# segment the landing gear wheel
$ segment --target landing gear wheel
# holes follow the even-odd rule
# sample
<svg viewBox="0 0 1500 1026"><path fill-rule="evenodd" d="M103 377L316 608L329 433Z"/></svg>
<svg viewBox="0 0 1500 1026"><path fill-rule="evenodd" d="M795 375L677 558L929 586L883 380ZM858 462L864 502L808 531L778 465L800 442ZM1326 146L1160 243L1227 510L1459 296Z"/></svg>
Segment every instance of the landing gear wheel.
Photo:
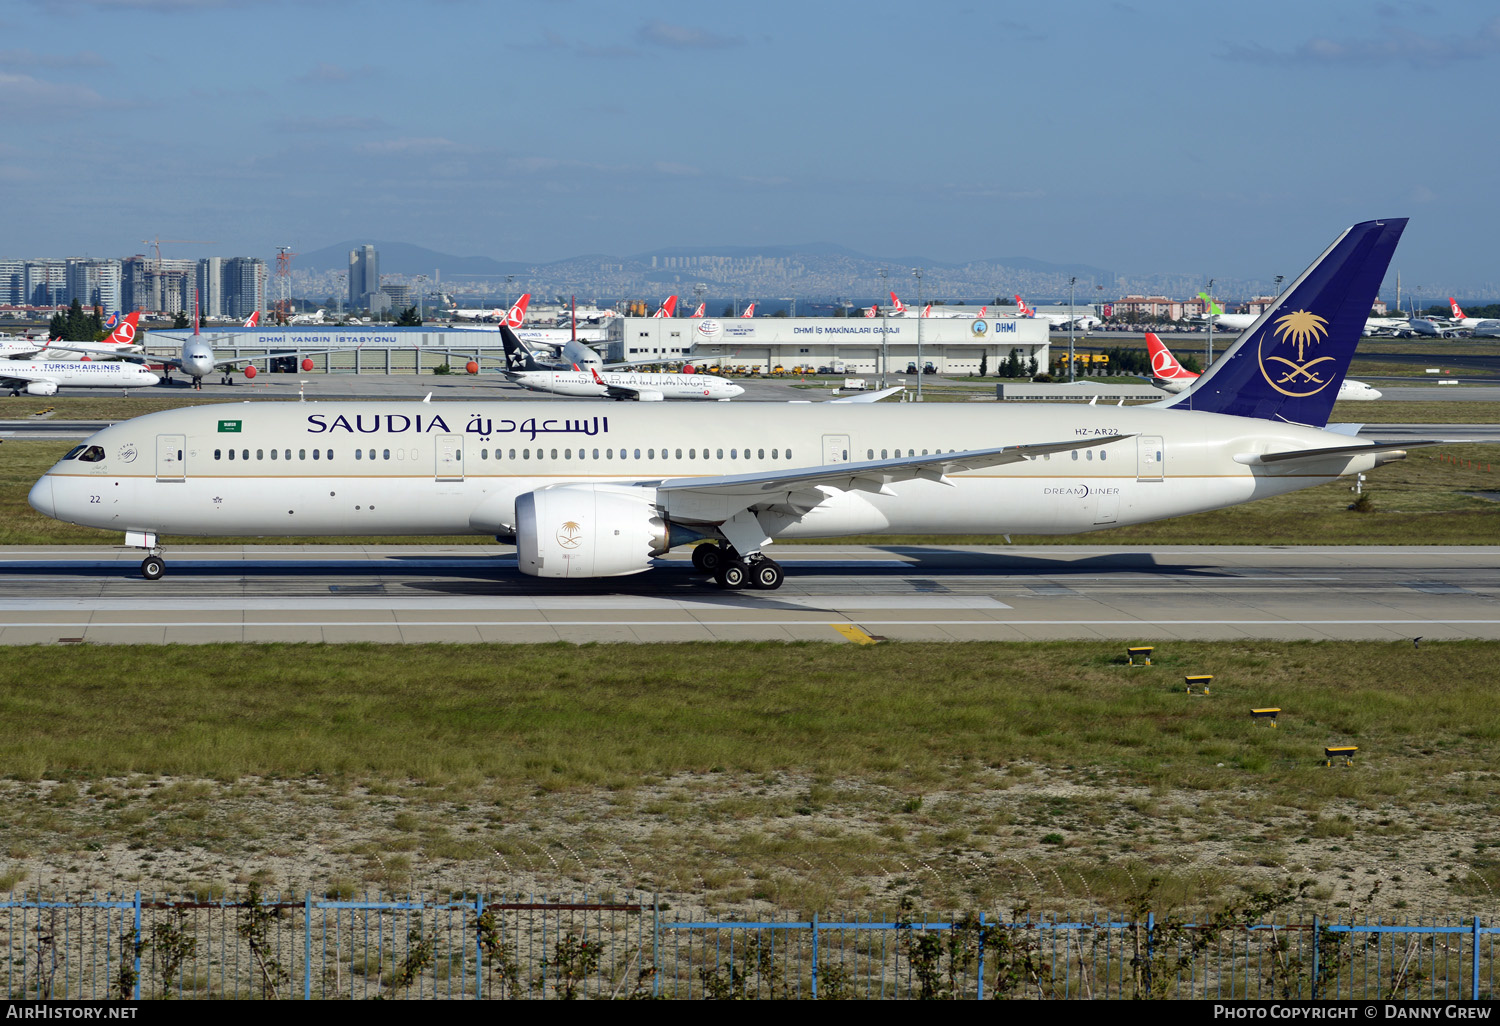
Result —
<svg viewBox="0 0 1500 1026"><path fill-rule="evenodd" d="M140 568L143 576L149 581L159 580L164 574L164 562L159 556L151 555L142 561Z"/></svg>
<svg viewBox="0 0 1500 1026"><path fill-rule="evenodd" d="M698 571L714 576L727 560L722 548L716 544L703 544L695 547L692 553L692 561L694 566Z"/></svg>
<svg viewBox="0 0 1500 1026"><path fill-rule="evenodd" d="M743 561L736 559L727 562L719 568L715 575L716 582L723 588L727 590L737 590L745 588L750 582L750 569Z"/></svg>
<svg viewBox="0 0 1500 1026"><path fill-rule="evenodd" d="M751 582L753 587L764 590L774 590L779 588L784 580L784 572L778 563L770 559L762 559L751 567Z"/></svg>

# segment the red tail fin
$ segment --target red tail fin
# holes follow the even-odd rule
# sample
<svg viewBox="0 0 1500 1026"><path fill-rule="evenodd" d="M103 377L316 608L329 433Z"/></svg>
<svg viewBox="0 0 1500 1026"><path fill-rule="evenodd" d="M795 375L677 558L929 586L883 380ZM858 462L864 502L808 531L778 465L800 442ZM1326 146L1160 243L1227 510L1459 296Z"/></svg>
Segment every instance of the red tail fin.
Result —
<svg viewBox="0 0 1500 1026"><path fill-rule="evenodd" d="M1187 370L1181 366L1155 333L1147 332L1146 337L1151 363L1153 376L1166 380L1192 380L1200 375Z"/></svg>
<svg viewBox="0 0 1500 1026"><path fill-rule="evenodd" d="M257 327L260 314L260 310L255 310L249 317L244 324L245 327Z"/></svg>
<svg viewBox="0 0 1500 1026"><path fill-rule="evenodd" d="M751 302L741 315L742 318L748 318L753 317L756 305L756 302Z"/></svg>
<svg viewBox="0 0 1500 1026"><path fill-rule="evenodd" d="M530 297L530 293L524 293L506 313L504 323L513 329L521 327L523 323Z"/></svg>
<svg viewBox="0 0 1500 1026"><path fill-rule="evenodd" d="M905 313L907 308L899 299L893 291L890 294L894 312L898 314Z"/></svg>
<svg viewBox="0 0 1500 1026"><path fill-rule="evenodd" d="M106 338L105 343L109 344L126 346L133 345L135 341L137 323L141 315L138 310L129 314L117 325L112 333Z"/></svg>
<svg viewBox="0 0 1500 1026"><path fill-rule="evenodd" d="M1454 318L1460 320L1466 319L1464 313L1454 298L1450 296L1450 304Z"/></svg>

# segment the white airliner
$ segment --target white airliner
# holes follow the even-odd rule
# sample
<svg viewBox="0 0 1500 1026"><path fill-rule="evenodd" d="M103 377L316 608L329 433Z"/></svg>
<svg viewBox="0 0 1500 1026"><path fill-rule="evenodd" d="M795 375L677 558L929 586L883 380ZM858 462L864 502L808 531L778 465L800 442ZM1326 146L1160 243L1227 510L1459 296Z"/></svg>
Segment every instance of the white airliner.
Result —
<svg viewBox="0 0 1500 1026"><path fill-rule="evenodd" d="M1147 332L1145 336L1151 361L1153 384L1167 392L1175 394L1184 391L1200 378L1200 374L1185 369L1155 333ZM1340 385L1337 396L1337 400L1372 400L1381 398L1382 393L1365 383L1357 380L1345 378Z"/></svg>
<svg viewBox="0 0 1500 1026"><path fill-rule="evenodd" d="M1467 317L1454 298L1450 296L1450 305L1453 315L1449 323L1458 328L1472 332L1477 337L1494 337L1500 334L1500 319L1494 319Z"/></svg>
<svg viewBox="0 0 1500 1026"><path fill-rule="evenodd" d="M679 374L634 372L626 373L602 372L598 366L590 366L586 369L561 370L543 366L536 361L528 347L508 327L501 325L501 333L507 361L506 377L526 389L568 396L657 402L669 399L728 400L743 394L743 387L718 376L701 373L683 373Z"/></svg>
<svg viewBox="0 0 1500 1026"><path fill-rule="evenodd" d="M303 371L313 370L313 362L307 357L335 351L331 349L273 353L268 355L249 357L217 357L209 341L199 333L196 313L193 319L193 333L182 340L179 356L121 354L121 359L158 365L164 369L163 380L170 383L172 370L178 370L192 378L193 387L201 390L203 377L222 368L220 384L233 384L232 368L242 365L243 373L247 379L253 379L259 373L253 362L295 357L300 358ZM176 336L158 333L175 340ZM252 321L258 317L258 313L251 316Z"/></svg>
<svg viewBox="0 0 1500 1026"><path fill-rule="evenodd" d="M137 340L137 326L141 314L137 311L127 315L117 323L107 338L99 342L51 340L41 344L37 353L50 361L79 361L94 360L121 356L128 353L139 353L142 347Z"/></svg>
<svg viewBox="0 0 1500 1026"><path fill-rule="evenodd" d="M1045 319L1051 328L1067 327L1071 321L1076 329L1086 333L1103 323L1100 319L1089 314L1074 316L1042 312L1028 306L1020 295L1015 295L1019 317Z"/></svg>
<svg viewBox="0 0 1500 1026"><path fill-rule="evenodd" d="M449 316L461 319L492 320L509 324L512 328L520 327L524 320L527 306L531 297L531 293L524 293L507 311L496 307L488 310L480 309L453 309L447 312Z"/></svg>
<svg viewBox="0 0 1500 1026"><path fill-rule="evenodd" d="M41 396L55 395L61 388L112 388L125 389L154 386L160 381L159 376L134 363L95 360L41 361L12 360L0 362L0 387L9 388L12 397L23 393Z"/></svg>
<svg viewBox="0 0 1500 1026"><path fill-rule="evenodd" d="M709 404L597 406L540 401L257 403L168 410L109 426L70 452L34 485L27 501L41 513L64 521L124 532L127 545L149 550L141 571L151 580L162 576L161 536L484 534L515 541L522 573L549 578L593 578L639 573L674 546L697 543L693 564L727 588L780 586L783 570L765 553L773 540L878 533L923 534L1076 533L1205 511L1314 486L1400 458L1415 442L1368 444L1323 428L1406 220L1361 223L1343 232L1281 296L1260 328L1246 334L1189 390L1153 406L1107 407L1067 404Z"/></svg>

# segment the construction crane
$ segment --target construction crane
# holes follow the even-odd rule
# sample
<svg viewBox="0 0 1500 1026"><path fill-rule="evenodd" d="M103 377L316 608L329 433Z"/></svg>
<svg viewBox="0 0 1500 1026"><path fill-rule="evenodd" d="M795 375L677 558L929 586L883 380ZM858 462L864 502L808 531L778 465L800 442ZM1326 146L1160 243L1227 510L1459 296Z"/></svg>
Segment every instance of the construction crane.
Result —
<svg viewBox="0 0 1500 1026"><path fill-rule="evenodd" d="M191 240L163 239L158 238L141 240L142 245L154 247L156 256L155 269L159 272L161 268L161 259L160 247L162 243L183 244L212 245L218 244L216 240Z"/></svg>
<svg viewBox="0 0 1500 1026"><path fill-rule="evenodd" d="M297 255L289 246L281 246L277 248L276 275L278 286L278 298L276 304L276 315L278 323L286 325L291 319L290 276L291 259Z"/></svg>

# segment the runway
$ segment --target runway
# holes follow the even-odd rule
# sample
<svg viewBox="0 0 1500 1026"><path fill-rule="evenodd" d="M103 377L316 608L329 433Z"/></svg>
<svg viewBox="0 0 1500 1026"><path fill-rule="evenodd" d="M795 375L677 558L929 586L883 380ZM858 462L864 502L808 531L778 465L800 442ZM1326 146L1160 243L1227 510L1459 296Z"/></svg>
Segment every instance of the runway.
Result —
<svg viewBox="0 0 1500 1026"><path fill-rule="evenodd" d="M520 574L509 546L183 546L168 552L168 576L152 584L139 575L140 552L106 547L0 548L0 644L266 642L631 642L755 640L848 642L870 636L913 641L1103 639L1144 643L1177 639L1500 639L1500 547L1176 547L1150 551L1085 546L965 547L781 546L774 553L787 569L786 585L776 592L724 592L694 573L684 554L635 577L573 582L534 579Z"/></svg>

